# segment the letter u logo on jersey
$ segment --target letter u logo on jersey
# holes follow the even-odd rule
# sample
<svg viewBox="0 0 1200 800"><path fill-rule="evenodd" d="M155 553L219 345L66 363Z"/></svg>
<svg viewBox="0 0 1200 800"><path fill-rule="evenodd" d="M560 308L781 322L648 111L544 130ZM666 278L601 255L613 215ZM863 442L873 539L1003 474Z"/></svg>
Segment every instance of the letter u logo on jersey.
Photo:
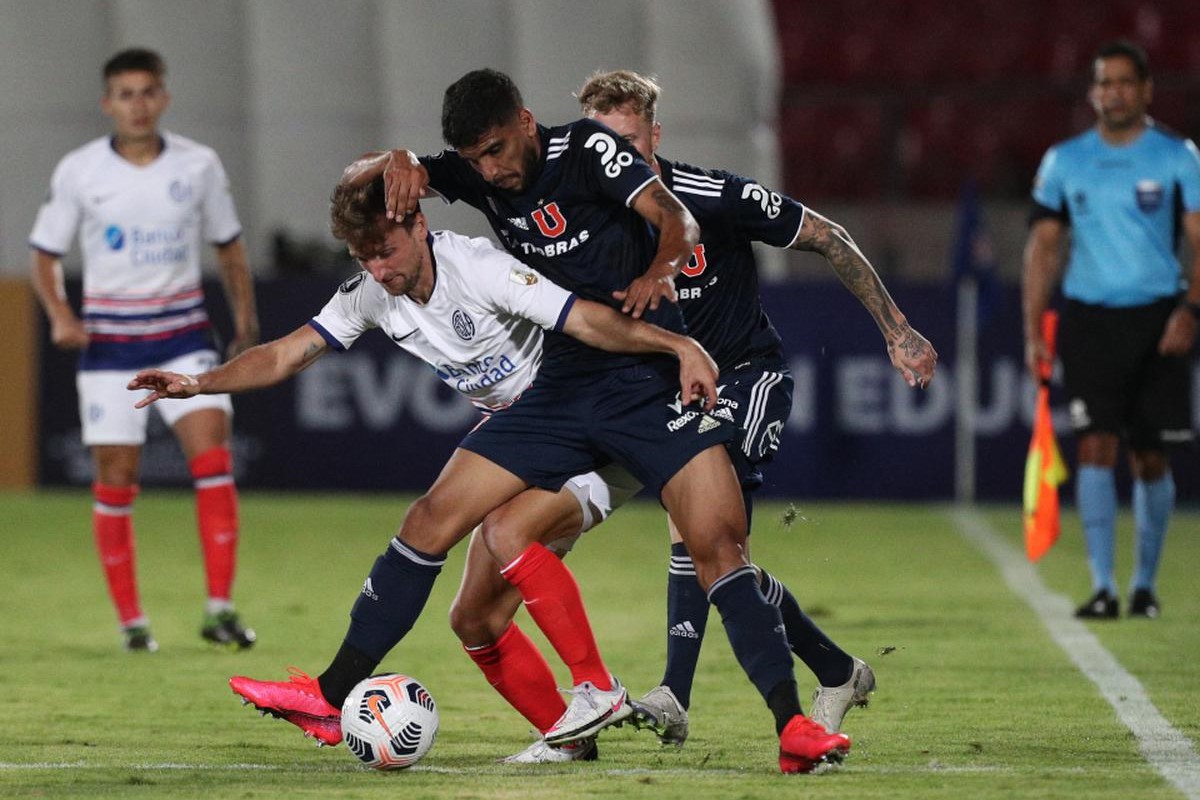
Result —
<svg viewBox="0 0 1200 800"><path fill-rule="evenodd" d="M702 274L705 270L707 266L704 243L699 243L695 248L692 257L687 264L683 266L681 270L682 274L688 277L696 277Z"/></svg>
<svg viewBox="0 0 1200 800"><path fill-rule="evenodd" d="M542 234L550 238L556 238L562 235L566 229L566 223L555 201L547 205L532 212L532 217Z"/></svg>

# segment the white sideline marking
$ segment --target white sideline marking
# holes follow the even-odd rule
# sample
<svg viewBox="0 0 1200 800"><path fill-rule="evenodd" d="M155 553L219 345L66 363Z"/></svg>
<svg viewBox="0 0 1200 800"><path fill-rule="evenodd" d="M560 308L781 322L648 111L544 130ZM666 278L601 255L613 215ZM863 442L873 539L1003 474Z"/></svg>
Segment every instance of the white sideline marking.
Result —
<svg viewBox="0 0 1200 800"><path fill-rule="evenodd" d="M955 507L951 515L960 533L982 550L999 569L1007 585L1036 612L1055 642L1096 686L1122 722L1134 735L1144 758L1167 780L1191 800L1200 800L1200 759L1191 741L1168 722L1150 700L1139 680L1127 672L1086 626L1074 617L1072 603L1063 596L1050 591L1042 582L1034 569L1017 550L1010 545L977 512Z"/></svg>

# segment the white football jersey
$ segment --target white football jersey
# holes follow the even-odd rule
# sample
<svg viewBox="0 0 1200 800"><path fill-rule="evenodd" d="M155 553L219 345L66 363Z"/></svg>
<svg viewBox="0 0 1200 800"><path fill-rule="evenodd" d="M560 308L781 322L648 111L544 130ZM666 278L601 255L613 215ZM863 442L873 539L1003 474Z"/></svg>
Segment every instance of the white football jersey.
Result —
<svg viewBox="0 0 1200 800"><path fill-rule="evenodd" d="M121 361L140 362L136 350L153 342L157 357L162 355L163 341L208 328L201 290L201 243L222 244L235 240L241 231L222 164L213 149L165 131L163 152L149 164L138 166L117 155L109 137L98 138L64 156L54 172L49 195L40 209L29 241L33 248L60 255L67 253L77 232L83 260L83 320L95 344L121 346ZM105 362L113 360L112 353L91 353Z"/></svg>
<svg viewBox="0 0 1200 800"><path fill-rule="evenodd" d="M392 296L364 271L348 279L310 324L337 350L347 349L367 330L380 327L396 344L431 365L443 381L483 410L494 411L509 405L532 382L542 355L542 328L561 330L576 297L509 255L484 238L468 238L449 231L436 231L429 236L435 265L435 285L429 301L422 306L407 296Z"/></svg>

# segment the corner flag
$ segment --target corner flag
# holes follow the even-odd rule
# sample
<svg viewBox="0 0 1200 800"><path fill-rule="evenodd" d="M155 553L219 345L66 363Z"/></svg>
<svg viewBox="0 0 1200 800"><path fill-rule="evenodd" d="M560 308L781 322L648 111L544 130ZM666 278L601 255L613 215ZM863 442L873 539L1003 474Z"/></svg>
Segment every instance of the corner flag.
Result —
<svg viewBox="0 0 1200 800"><path fill-rule="evenodd" d="M1024 534L1027 556L1030 561L1036 561L1050 549L1057 539L1060 531L1058 486L1067 479L1068 473L1054 436L1049 403L1049 382L1055 346L1057 315L1054 311L1045 311L1041 321L1043 338L1050 352L1050 359L1041 366L1032 436L1026 462L1023 499L1024 511Z"/></svg>

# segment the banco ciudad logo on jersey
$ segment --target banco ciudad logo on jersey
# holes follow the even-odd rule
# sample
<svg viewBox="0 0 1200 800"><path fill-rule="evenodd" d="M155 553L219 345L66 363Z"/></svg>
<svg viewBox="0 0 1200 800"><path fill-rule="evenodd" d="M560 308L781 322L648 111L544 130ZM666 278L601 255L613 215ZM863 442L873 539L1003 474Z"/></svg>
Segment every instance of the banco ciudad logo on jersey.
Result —
<svg viewBox="0 0 1200 800"><path fill-rule="evenodd" d="M465 341L470 341L475 334L475 324L469 315L460 309L454 312L452 316L452 324L455 331L458 336Z"/></svg>
<svg viewBox="0 0 1200 800"><path fill-rule="evenodd" d="M1138 208L1144 212L1152 212L1158 210L1162 205L1164 197L1164 190L1162 184L1157 181L1149 179L1138 180L1135 187L1135 195Z"/></svg>
<svg viewBox="0 0 1200 800"><path fill-rule="evenodd" d="M125 242L125 236L123 231L118 225L110 225L105 231L104 236L106 242L111 250L116 251L123 249Z"/></svg>

